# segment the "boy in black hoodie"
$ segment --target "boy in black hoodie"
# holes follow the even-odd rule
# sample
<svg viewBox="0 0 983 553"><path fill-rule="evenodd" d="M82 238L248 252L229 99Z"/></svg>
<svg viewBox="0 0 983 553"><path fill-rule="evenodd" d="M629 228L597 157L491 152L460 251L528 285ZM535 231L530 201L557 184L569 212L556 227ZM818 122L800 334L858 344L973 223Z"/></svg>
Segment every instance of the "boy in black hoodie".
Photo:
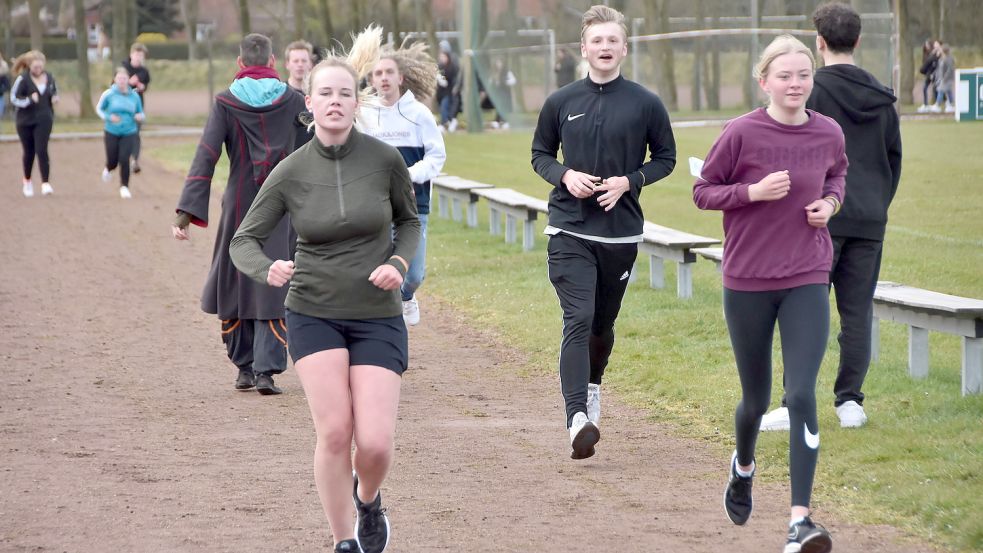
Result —
<svg viewBox="0 0 983 553"><path fill-rule="evenodd" d="M836 120L844 132L849 163L843 209L829 221L828 228L833 239L834 257L830 280L835 292L842 327L838 337L841 352L837 378L834 387L836 411L842 427L859 427L866 423L867 417L863 407L864 395L861 390L869 365L871 353L872 300L878 278L888 210L897 190L901 169L901 140L898 115L894 107L896 100L892 90L882 85L869 73L854 64L853 52L860 42L861 18L848 4L828 3L818 7L812 17L818 33L816 43L825 65L815 73L813 90L806 107ZM788 428L788 416L784 406L766 414L761 423L761 430L784 430Z"/></svg>

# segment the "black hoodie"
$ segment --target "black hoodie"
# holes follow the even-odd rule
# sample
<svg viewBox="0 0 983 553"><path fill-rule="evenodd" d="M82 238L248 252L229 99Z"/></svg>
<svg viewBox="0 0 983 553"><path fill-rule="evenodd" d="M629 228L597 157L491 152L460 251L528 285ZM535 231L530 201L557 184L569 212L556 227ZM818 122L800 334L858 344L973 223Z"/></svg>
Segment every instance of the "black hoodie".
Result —
<svg viewBox="0 0 983 553"><path fill-rule="evenodd" d="M900 177L902 150L898 115L894 108L896 98L892 90L882 85L867 71L851 64L837 64L821 68L816 72L814 88L806 106L834 119L843 130L849 166L846 181L846 192L842 210L830 220L828 227L832 236L849 237L883 240L887 221L888 208L896 193Z"/></svg>

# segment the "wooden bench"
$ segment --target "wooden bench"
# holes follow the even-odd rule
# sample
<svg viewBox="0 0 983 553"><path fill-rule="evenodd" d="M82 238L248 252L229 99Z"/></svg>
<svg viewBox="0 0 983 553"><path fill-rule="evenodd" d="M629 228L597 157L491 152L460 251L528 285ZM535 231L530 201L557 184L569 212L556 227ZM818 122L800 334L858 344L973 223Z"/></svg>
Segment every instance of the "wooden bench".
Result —
<svg viewBox="0 0 983 553"><path fill-rule="evenodd" d="M508 188L483 188L472 191L478 196L488 201L490 216L490 233L495 236L501 232L501 221L503 214L505 219L505 242L514 243L517 237L517 221L523 221L523 250L528 251L532 249L534 245L535 222L539 213L548 213L547 201L531 197Z"/></svg>
<svg viewBox="0 0 983 553"><path fill-rule="evenodd" d="M723 251L724 251L722 247L708 247L704 248L694 248L690 251L706 259L715 263L715 266L718 272L722 272Z"/></svg>
<svg viewBox="0 0 983 553"><path fill-rule="evenodd" d="M889 320L909 325L909 341L908 364L910 377L918 378L927 377L929 368L929 353L928 330L934 330L962 336L962 395L983 393L983 300L954 296L884 281L877 283L874 296L874 318L872 322L872 358L877 360L879 345L879 320Z"/></svg>
<svg viewBox="0 0 983 553"><path fill-rule="evenodd" d="M691 234L655 224L650 222L645 222L643 228L643 242L639 244L639 252L650 256L650 287L660 289L665 287L664 273L664 260L676 261L678 265L677 276L677 296L681 298L690 298L692 294L692 265L696 260L696 255L692 249L720 244L721 240Z"/></svg>
<svg viewBox="0 0 983 553"><path fill-rule="evenodd" d="M461 221L461 206L466 204L466 222L468 227L477 227L477 203L479 198L473 191L479 189L493 188L493 185L472 181L449 175L442 175L430 180L439 203L439 216L446 219L449 211L453 221Z"/></svg>

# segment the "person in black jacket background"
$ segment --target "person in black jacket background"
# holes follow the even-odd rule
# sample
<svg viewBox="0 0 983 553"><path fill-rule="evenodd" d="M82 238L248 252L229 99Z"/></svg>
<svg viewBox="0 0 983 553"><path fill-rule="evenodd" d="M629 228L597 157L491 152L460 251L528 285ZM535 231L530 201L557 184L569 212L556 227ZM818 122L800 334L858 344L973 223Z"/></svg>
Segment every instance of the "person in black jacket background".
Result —
<svg viewBox="0 0 983 553"><path fill-rule="evenodd" d="M815 9L813 19L817 32L817 49L823 57L825 66L816 71L814 89L806 104L808 108L834 119L843 130L849 164L843 208L828 223L834 250L830 281L835 293L841 328L838 338L840 349L838 374L834 387L836 412L842 427L861 427L868 421L863 405L865 397L861 390L870 364L873 296L878 278L889 207L897 191L901 172L902 148L898 114L894 107L897 100L892 90L882 85L871 74L855 65L853 53L860 40L861 18L848 4L830 3ZM761 430L787 430L789 425L784 397L781 407L766 414L761 423Z"/></svg>
<svg viewBox="0 0 983 553"><path fill-rule="evenodd" d="M22 54L15 62L11 73L18 74L12 88L11 103L17 108L16 121L17 132L23 148L23 182L22 191L25 197L32 197L34 193L32 178L32 172L35 156L37 159L42 181L42 195L49 195L53 193L53 189L49 182L50 170L50 162L48 152L48 143L53 126L54 112L53 107L59 100L55 79L45 68L46 59L42 51L32 50Z"/></svg>
<svg viewBox="0 0 983 553"><path fill-rule="evenodd" d="M137 42L131 46L128 59L122 61L122 66L126 69L129 76L129 84L139 95L142 105L146 110L146 100L144 96L151 79L149 70L145 64L145 59L148 53L148 49L144 44ZM132 169L135 174L140 172L139 158L141 149L140 129L142 125L142 121L138 123L132 155Z"/></svg>
<svg viewBox="0 0 983 553"><path fill-rule="evenodd" d="M597 4L583 14L581 54L589 63L589 76L549 95L540 113L532 144L532 164L536 172L554 187L549 194L548 270L563 312L563 333L559 364L573 459L592 457L599 439L600 383L614 344L614 326L642 237L644 220L638 198L644 186L670 175L676 161L675 143L666 109L657 95L620 75L620 66L627 53L627 30L623 14L611 8ZM563 164L556 158L562 147Z"/></svg>

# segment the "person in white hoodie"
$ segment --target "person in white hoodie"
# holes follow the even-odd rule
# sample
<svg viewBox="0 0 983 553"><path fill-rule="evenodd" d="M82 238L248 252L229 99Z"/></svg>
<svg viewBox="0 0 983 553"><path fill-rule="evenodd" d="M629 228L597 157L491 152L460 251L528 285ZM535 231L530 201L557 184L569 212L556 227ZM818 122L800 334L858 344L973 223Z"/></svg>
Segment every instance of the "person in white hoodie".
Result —
<svg viewBox="0 0 983 553"><path fill-rule="evenodd" d="M420 242L401 287L404 320L409 325L418 324L420 319L419 303L414 294L424 280L428 217L430 210L431 186L430 180L440 174L446 158L445 146L434 116L428 107L419 100L432 97L436 91L437 65L427 51L425 43L419 42L397 50L388 45L382 47L379 60L368 75L368 82L379 96L378 105L363 104L358 120L360 130L397 148L407 165L413 185L421 228Z"/></svg>

